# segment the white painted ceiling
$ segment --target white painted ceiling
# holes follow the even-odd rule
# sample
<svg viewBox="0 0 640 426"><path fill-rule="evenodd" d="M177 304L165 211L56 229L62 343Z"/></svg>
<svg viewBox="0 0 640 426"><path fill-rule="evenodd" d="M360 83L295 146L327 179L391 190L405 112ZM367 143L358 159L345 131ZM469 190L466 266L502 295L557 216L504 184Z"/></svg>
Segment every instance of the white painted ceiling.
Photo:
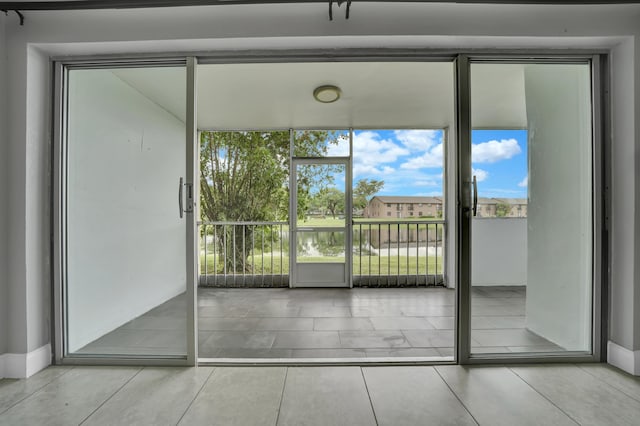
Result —
<svg viewBox="0 0 640 426"><path fill-rule="evenodd" d="M198 66L198 128L202 130L221 129L234 130L249 129L326 128L442 128L454 126L454 67L452 62L322 62L316 63L208 64ZM473 64L472 69L472 125L476 128L526 128L526 115L524 99L523 65ZM184 68L169 68L138 69L130 68L114 70L116 75L150 99L184 121L186 100L186 76ZM342 89L342 98L335 103L323 104L314 100L312 93L316 87L328 84L336 85Z"/></svg>
<svg viewBox="0 0 640 426"><path fill-rule="evenodd" d="M452 122L454 84L452 63L360 63L323 62L319 63L298 63L211 65L201 66L198 71L198 126L207 129L227 128L234 129L247 127L262 128L366 128L373 127L382 128L443 127ZM342 97L335 103L323 104L316 101L312 95L315 87L328 84L337 85L342 91Z"/></svg>

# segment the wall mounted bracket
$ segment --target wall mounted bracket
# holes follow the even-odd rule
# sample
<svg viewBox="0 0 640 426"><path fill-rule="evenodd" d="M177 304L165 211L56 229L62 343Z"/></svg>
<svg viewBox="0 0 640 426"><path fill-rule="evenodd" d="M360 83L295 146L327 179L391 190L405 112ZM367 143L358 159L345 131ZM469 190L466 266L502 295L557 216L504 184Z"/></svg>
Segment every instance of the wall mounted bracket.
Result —
<svg viewBox="0 0 640 426"><path fill-rule="evenodd" d="M345 14L346 19L349 19L350 13L350 8L352 1L353 0L336 0L339 8L343 3L346 3L346 16ZM329 20L333 21L333 4L334 0L329 0Z"/></svg>

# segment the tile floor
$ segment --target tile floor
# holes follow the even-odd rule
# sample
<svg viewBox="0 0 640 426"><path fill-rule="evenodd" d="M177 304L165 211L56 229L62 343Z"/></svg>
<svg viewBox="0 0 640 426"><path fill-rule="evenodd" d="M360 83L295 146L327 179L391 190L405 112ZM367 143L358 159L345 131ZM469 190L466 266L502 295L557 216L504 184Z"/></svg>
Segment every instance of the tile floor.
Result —
<svg viewBox="0 0 640 426"><path fill-rule="evenodd" d="M199 357L204 358L378 358L401 357L442 359L453 357L454 337L454 290L442 288L370 288L342 289L230 289L200 288L198 301L199 327ZM472 307L472 349L478 353L531 352L559 351L563 349L525 329L525 287L480 287L473 290ZM179 296L141 316L84 347L78 352L88 354L178 354L184 351L186 320L184 297Z"/></svg>
<svg viewBox="0 0 640 426"><path fill-rule="evenodd" d="M184 368L153 367L50 367L25 380L0 380L0 425L239 425L243 426L262 425L483 425L637 425L640 417L640 377L631 376L605 364L565 364L473 367L453 366L335 367L213 367Z"/></svg>

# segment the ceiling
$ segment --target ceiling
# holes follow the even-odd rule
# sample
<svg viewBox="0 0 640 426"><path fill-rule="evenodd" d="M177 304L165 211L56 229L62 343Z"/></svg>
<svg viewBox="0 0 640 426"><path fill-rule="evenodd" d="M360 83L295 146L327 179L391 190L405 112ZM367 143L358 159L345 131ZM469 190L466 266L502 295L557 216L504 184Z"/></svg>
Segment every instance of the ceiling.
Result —
<svg viewBox="0 0 640 426"><path fill-rule="evenodd" d="M197 69L198 128L202 130L215 130L314 128L445 128L454 126L454 67L452 62L314 62L300 63L219 64L201 65ZM476 128L526 128L526 114L524 100L523 64L473 64L472 69L472 125ZM112 71L122 80L181 120L186 120L186 73L184 68L167 67L163 68L125 68ZM313 97L313 89L326 84L337 85L343 93L338 102L327 104L319 103Z"/></svg>
<svg viewBox="0 0 640 426"><path fill-rule="evenodd" d="M198 127L206 129L229 128L349 128L402 128L445 127L452 123L454 83L453 78L453 64L449 62L418 63L410 62L401 63L383 62L365 63L323 62L316 63L233 64L227 65L202 65L198 71ZM342 97L335 103L325 104L316 101L313 96L314 89L322 85L337 85L342 91Z"/></svg>
<svg viewBox="0 0 640 426"><path fill-rule="evenodd" d="M42 1L33 0L29 1L0 2L0 10L55 10L88 9L129 8L160 7L203 5L255 4L274 3L328 3L328 0L48 0ZM640 3L638 0L539 0L402 0L406 2L420 2L427 3L431 2L446 3L476 3L499 4L577 4L615 4ZM392 0L365 0L376 2L392 2Z"/></svg>

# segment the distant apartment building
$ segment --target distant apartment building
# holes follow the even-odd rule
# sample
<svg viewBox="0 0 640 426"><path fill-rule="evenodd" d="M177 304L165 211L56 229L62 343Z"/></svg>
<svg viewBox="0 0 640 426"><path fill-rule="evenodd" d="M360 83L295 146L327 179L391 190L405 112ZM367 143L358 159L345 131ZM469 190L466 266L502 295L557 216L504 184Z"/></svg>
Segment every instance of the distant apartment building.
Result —
<svg viewBox="0 0 640 426"><path fill-rule="evenodd" d="M519 198L478 198L477 213L476 217L527 217L527 199Z"/></svg>
<svg viewBox="0 0 640 426"><path fill-rule="evenodd" d="M443 218L443 197L405 196L374 196L365 208L363 214L364 218L378 218L382 219L403 218ZM476 217L527 217L527 199L519 198L478 198L477 213Z"/></svg>
<svg viewBox="0 0 640 426"><path fill-rule="evenodd" d="M478 198L477 210L476 217L496 217L496 208L498 203L496 199L492 198L486 198L480 197L482 198Z"/></svg>
<svg viewBox="0 0 640 426"><path fill-rule="evenodd" d="M375 196L369 202L364 211L364 217L371 218L414 218L425 217L438 218L442 217L443 201L441 197L400 196Z"/></svg>
<svg viewBox="0 0 640 426"><path fill-rule="evenodd" d="M506 217L527 217L527 199L523 198L501 198L497 200L509 206L509 210Z"/></svg>

